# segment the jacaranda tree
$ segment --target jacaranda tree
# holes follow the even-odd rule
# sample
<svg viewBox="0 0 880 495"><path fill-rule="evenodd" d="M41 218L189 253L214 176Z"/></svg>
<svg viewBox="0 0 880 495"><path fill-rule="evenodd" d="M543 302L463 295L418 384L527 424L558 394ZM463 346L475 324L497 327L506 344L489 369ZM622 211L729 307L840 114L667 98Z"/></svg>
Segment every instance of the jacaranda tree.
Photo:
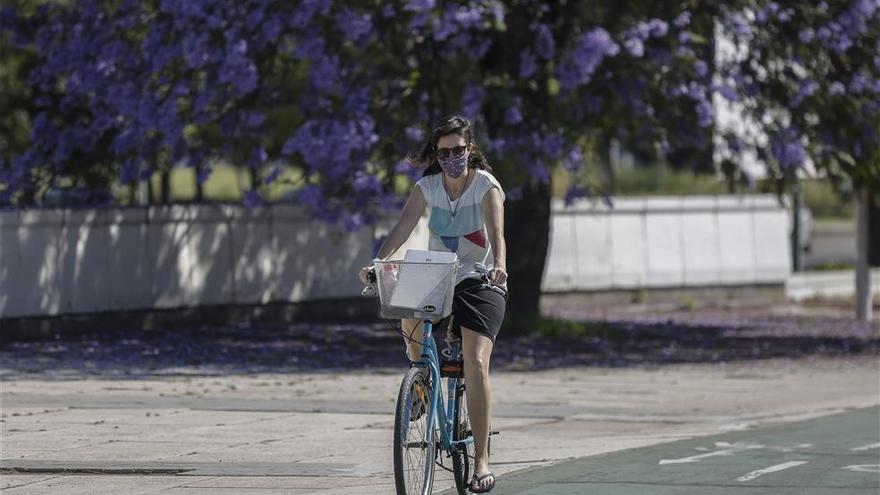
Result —
<svg viewBox="0 0 880 495"><path fill-rule="evenodd" d="M130 184L182 163L196 168L201 181L209 175L208 159L220 157L251 167L264 183L277 179L281 168L266 169L266 164L290 163L304 172L296 200L322 220L357 229L400 206L394 177L419 174L401 158L418 147L431 123L446 113L459 112L477 122L480 143L508 191L507 224L512 308L528 316L536 315L549 231L551 169L561 165L576 175L591 155L617 140L646 160L667 158L672 165L709 170L715 120L713 98L722 97L741 104L765 135L751 140L724 134L720 152L734 154L747 145L782 168L803 166L807 155L822 163L843 163L845 151L854 159L835 176L861 184L868 175L847 131L876 123L876 106L849 98L853 94L876 95L876 46L863 44L877 34L875 0L782 8L772 2L683 0L679 2L615 1L484 1L180 0L77 0L63 3L20 2L0 14L4 42L35 55L39 61L26 80L32 101L30 145L22 152L2 154L0 202L20 204L44 183L70 175L99 190L116 178ZM811 63L839 52L847 65L874 64L837 81L847 90L833 93ZM719 66L715 62L715 30L723 30L738 44L754 46ZM815 122L830 112L848 110L852 106L868 119L842 127ZM567 198L609 192L574 180ZM262 200L256 187L245 195L245 203L258 206ZM846 11L861 23L834 21ZM861 72L866 79L858 91L850 87ZM800 78L812 73L818 90ZM815 67L840 64L833 56ZM828 93L827 107L820 106L819 95ZM829 142L836 153L818 153ZM815 36L804 42L806 28L812 28ZM860 153L877 155L863 143ZM825 109L813 118L808 108Z"/></svg>

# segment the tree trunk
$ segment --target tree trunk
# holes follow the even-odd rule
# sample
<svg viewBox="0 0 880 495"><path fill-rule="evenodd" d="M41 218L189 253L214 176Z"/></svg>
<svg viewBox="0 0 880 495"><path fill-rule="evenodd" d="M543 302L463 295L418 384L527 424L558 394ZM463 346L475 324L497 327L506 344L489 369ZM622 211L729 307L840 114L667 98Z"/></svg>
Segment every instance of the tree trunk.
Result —
<svg viewBox="0 0 880 495"><path fill-rule="evenodd" d="M202 181L199 180L199 177L203 168L200 164L195 167L195 198L196 202L201 203L204 201L204 189Z"/></svg>
<svg viewBox="0 0 880 495"><path fill-rule="evenodd" d="M162 171L160 178L160 184L161 204L168 204L171 202L170 187L170 171Z"/></svg>
<svg viewBox="0 0 880 495"><path fill-rule="evenodd" d="M153 205L155 201L154 192L154 187L152 177L149 177L146 181L146 193L147 197L146 204L149 205Z"/></svg>
<svg viewBox="0 0 880 495"><path fill-rule="evenodd" d="M858 193L856 207L856 226L857 248L856 275L856 311L858 320L865 322L872 318L872 298L870 280L869 251L869 206L870 196L868 191L863 190Z"/></svg>
<svg viewBox="0 0 880 495"><path fill-rule="evenodd" d="M505 234L507 249L507 263L510 293L506 313L507 326L516 331L524 331L540 317L539 305L541 293L541 286L548 249L550 230L550 203L551 197L549 184L530 181L523 187L521 199L507 201L505 205Z"/></svg>

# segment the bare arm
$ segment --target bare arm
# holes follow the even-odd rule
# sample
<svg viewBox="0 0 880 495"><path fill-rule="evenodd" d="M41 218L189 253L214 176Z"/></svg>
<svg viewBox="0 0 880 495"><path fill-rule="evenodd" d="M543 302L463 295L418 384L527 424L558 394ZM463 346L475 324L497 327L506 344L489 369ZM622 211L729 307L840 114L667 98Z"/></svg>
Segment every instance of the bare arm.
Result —
<svg viewBox="0 0 880 495"><path fill-rule="evenodd" d="M484 195L481 205L489 239L492 246L494 261L494 269L490 276L492 282L499 284L505 283L507 278L506 265L506 245L504 237L504 208L500 193L497 188L492 188Z"/></svg>
<svg viewBox="0 0 880 495"><path fill-rule="evenodd" d="M378 252L377 257L384 260L396 251L409 237L425 211L426 201L420 187L416 186L412 191L405 204L397 222L384 241Z"/></svg>
<svg viewBox="0 0 880 495"><path fill-rule="evenodd" d="M385 260L392 254L407 240L420 219L425 210L427 204L420 186L415 186L405 204L398 220L384 241L377 254L377 258ZM358 276L364 284L368 284L367 276L370 266L362 268Z"/></svg>

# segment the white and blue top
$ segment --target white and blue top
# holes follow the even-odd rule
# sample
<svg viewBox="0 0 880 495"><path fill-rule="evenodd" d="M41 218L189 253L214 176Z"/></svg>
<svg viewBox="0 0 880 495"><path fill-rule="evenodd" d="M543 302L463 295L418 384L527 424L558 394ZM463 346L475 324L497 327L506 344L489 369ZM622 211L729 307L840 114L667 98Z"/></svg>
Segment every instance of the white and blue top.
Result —
<svg viewBox="0 0 880 495"><path fill-rule="evenodd" d="M491 269L494 263L492 248L486 230L481 205L484 195L493 187L498 188L503 202L505 196L500 184L492 174L486 171L477 169L469 169L469 173L477 174L456 201L450 199L443 185L442 177L443 173L432 174L417 181L416 185L420 187L430 209L429 224L429 251L447 251L456 253L463 266L458 275L456 284L467 278L480 278L481 274L474 270L474 263L482 263Z"/></svg>

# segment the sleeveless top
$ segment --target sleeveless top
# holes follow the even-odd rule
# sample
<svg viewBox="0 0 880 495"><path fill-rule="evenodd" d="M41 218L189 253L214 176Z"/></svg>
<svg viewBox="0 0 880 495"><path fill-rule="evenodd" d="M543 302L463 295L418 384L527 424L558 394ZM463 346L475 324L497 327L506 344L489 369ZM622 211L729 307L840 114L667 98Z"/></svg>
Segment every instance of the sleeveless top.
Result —
<svg viewBox="0 0 880 495"><path fill-rule="evenodd" d="M480 278L481 274L474 271L474 263L481 262L491 269L494 264L492 249L485 226L481 204L484 195L493 187L498 189L504 202L505 196L500 184L491 173L478 169L468 169L469 174L477 173L457 200L450 200L442 181L443 172L424 177L417 181L416 186L420 187L430 209L429 223L429 250L455 252L462 264L455 284L467 278Z"/></svg>

